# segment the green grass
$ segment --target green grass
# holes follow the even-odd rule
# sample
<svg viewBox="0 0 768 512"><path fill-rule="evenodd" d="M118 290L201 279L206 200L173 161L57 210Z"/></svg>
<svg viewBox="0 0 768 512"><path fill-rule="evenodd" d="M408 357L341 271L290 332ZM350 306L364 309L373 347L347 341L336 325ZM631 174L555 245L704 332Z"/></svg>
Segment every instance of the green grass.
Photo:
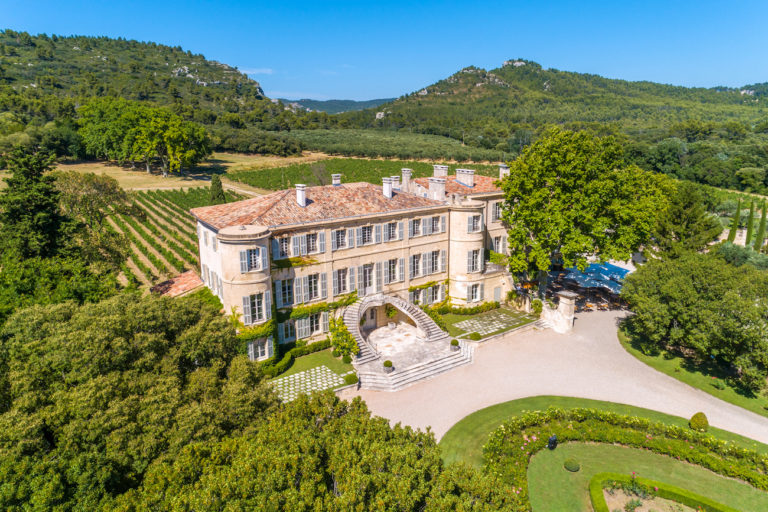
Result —
<svg viewBox="0 0 768 512"><path fill-rule="evenodd" d="M505 308L501 308L474 315L461 315L450 313L441 316L446 323L449 335L456 337L468 335L472 333L463 330L455 326L455 324L473 318L482 319L483 317L492 316L500 310L517 318L511 325L488 334L483 337L490 337L537 320L535 318L527 314Z"/></svg>
<svg viewBox="0 0 768 512"><path fill-rule="evenodd" d="M352 365L345 363L339 358L332 357L330 348L319 352L317 352L296 358L290 369L284 373L279 375L277 378L285 377L306 370L324 365L337 374L341 375L353 369Z"/></svg>
<svg viewBox="0 0 768 512"><path fill-rule="evenodd" d="M623 347L632 355L647 365L678 380L727 402L751 411L757 414L768 417L768 397L761 395L749 396L743 392L728 385L725 380L726 374L719 368L712 366L697 365L683 358L667 352L651 355L640 350L637 344L633 343L623 329L619 329L618 336ZM719 382L723 389L715 387Z"/></svg>
<svg viewBox="0 0 768 512"><path fill-rule="evenodd" d="M642 408L616 403L570 397L552 396L537 396L502 403L479 410L467 416L458 422L444 435L439 443L443 460L447 463L463 461L478 467L483 466L482 449L490 434L505 421L526 411L545 410L551 406L566 408L586 407L641 417L671 425L687 427L688 419L670 415ZM730 432L711 427L708 432L715 437L732 442L739 446L768 454L768 445L763 444Z"/></svg>
<svg viewBox="0 0 768 512"><path fill-rule="evenodd" d="M559 447L553 451L542 450L531 459L528 471L530 501L534 511L580 512L591 509L588 492L589 480L596 474L602 472L613 472L629 474L634 471L640 476L677 486L746 512L768 510L768 493L758 490L743 482L720 476L706 469L643 450L611 445L597 444L570 443ZM581 465L581 471L574 473L569 472L562 467L566 458L575 458Z"/></svg>

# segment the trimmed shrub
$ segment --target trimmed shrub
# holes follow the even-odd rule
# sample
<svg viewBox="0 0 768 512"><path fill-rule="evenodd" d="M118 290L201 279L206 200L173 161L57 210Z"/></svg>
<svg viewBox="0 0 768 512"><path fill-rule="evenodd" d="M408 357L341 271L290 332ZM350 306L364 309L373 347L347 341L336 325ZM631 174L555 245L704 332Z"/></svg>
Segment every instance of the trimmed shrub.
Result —
<svg viewBox="0 0 768 512"><path fill-rule="evenodd" d="M444 305L433 308L436 312L442 315L448 314L467 315L473 315L497 309L500 307L500 303L495 301L490 301L482 304L470 307L457 307L448 305Z"/></svg>
<svg viewBox="0 0 768 512"><path fill-rule="evenodd" d="M346 354L342 357L342 361L347 364L349 364L352 362L352 358L350 355Z"/></svg>
<svg viewBox="0 0 768 512"><path fill-rule="evenodd" d="M393 365L392 361L388 360L386 360L383 362L383 366L386 368L389 368L393 366Z"/></svg>
<svg viewBox="0 0 768 512"><path fill-rule="evenodd" d="M702 412L696 412L692 417L689 422L689 427L694 430L701 432L706 432L709 426L707 416Z"/></svg>
<svg viewBox="0 0 768 512"><path fill-rule="evenodd" d="M469 339L474 341L478 341L483 338L482 337L479 333L475 332L474 332L469 335Z"/></svg>
<svg viewBox="0 0 768 512"><path fill-rule="evenodd" d="M450 343L452 347L453 346L459 346L459 341L456 339L452 339Z"/></svg>
<svg viewBox="0 0 768 512"><path fill-rule="evenodd" d="M327 339L321 341L309 344L304 346L292 348L285 353L279 361L275 358L271 359L260 364L263 374L269 378L274 378L289 369L293 363L295 358L326 349L330 347L330 341Z"/></svg>
<svg viewBox="0 0 768 512"><path fill-rule="evenodd" d="M531 308L533 312L537 317L540 316L543 310L543 303L539 298L535 299L531 302Z"/></svg>
<svg viewBox="0 0 768 512"><path fill-rule="evenodd" d="M564 461L564 467L567 471L572 472L578 472L580 469L580 465L576 460L572 458L569 458Z"/></svg>
<svg viewBox="0 0 768 512"><path fill-rule="evenodd" d="M355 384L357 383L359 379L355 373L351 373L344 376L344 380L345 384L350 385Z"/></svg>
<svg viewBox="0 0 768 512"><path fill-rule="evenodd" d="M340 351L339 350L334 348L332 352L332 356L337 358L341 356L342 355Z"/></svg>

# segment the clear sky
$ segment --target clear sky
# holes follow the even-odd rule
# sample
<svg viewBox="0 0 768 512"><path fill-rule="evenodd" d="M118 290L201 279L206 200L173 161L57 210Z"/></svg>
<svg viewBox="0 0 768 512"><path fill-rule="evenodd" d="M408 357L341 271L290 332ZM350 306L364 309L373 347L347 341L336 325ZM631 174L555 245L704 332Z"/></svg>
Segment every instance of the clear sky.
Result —
<svg viewBox="0 0 768 512"><path fill-rule="evenodd" d="M0 26L32 33L102 35L176 45L237 67L259 81L269 97L331 99L367 99L397 96L417 90L470 65L492 69L511 57L535 60L546 68L593 73L614 78L645 80L689 86L735 86L768 81L768 1L639 1L571 2L553 1L460 2L412 1L287 2L172 0L135 1L103 0L96 2L13 0L0 0Z"/></svg>

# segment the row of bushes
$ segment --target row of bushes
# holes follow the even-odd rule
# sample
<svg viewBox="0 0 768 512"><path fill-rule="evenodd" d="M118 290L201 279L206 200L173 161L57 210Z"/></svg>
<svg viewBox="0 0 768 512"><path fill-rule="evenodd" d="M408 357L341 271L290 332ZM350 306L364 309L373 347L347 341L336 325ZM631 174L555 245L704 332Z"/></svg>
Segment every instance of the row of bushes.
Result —
<svg viewBox="0 0 768 512"><path fill-rule="evenodd" d="M287 371L293 364L295 358L306 355L326 349L332 345L328 338L324 340L301 346L295 346L284 352L278 361L276 356L260 364L260 366L265 376L269 378L273 378Z"/></svg>
<svg viewBox="0 0 768 512"><path fill-rule="evenodd" d="M489 301L476 306L470 307L458 307L445 304L439 306L432 309L442 315L448 314L465 315L473 315L497 309L500 307L500 303L495 301Z"/></svg>
<svg viewBox="0 0 768 512"><path fill-rule="evenodd" d="M677 503L699 510L707 512L738 512L736 509L716 502L710 499L681 488L664 483L639 477L615 473L598 473L590 480L589 489L590 498L595 512L611 512L605 500L603 489L607 486L623 488L628 485L632 488L640 488L645 494L671 500Z"/></svg>
<svg viewBox="0 0 768 512"><path fill-rule="evenodd" d="M514 496L519 510L530 510L528 491L528 467L531 457L546 447L548 436L555 434L560 442L589 442L617 444L644 449L704 467L718 474L742 480L761 490L768 490L768 458L754 451L740 448L706 434L686 428L671 426L641 418L592 409L569 409L550 408L546 411L529 412L507 421L491 434L484 448L484 458L487 471L498 475L521 491Z"/></svg>
<svg viewBox="0 0 768 512"><path fill-rule="evenodd" d="M138 194L137 199L143 208L157 218L162 219L164 223L170 226L169 232L193 254L197 254L197 236L195 232L189 225L183 226L176 221L175 214L166 209L156 201L143 194Z"/></svg>
<svg viewBox="0 0 768 512"><path fill-rule="evenodd" d="M160 240L163 244L167 245L169 249L165 249L168 253L168 255L176 259L175 267L176 263L185 264L175 256L178 256L193 267L196 267L198 263L196 256L197 250L191 252L170 239L166 234L173 233L177 239L181 236L173 230L165 228L154 219L145 211L140 220L141 225L149 230L153 234L155 238Z"/></svg>
<svg viewBox="0 0 768 512"><path fill-rule="evenodd" d="M433 320L440 329L447 332L447 325L445 321L441 316L436 309L434 309L429 306L425 305L420 305L421 309Z"/></svg>
<svg viewBox="0 0 768 512"><path fill-rule="evenodd" d="M126 216L118 215L112 216L112 218L117 226L122 232L149 261L160 274L168 274L169 270L163 261L158 258L149 248L148 242L142 240L129 229L127 223L125 222Z"/></svg>

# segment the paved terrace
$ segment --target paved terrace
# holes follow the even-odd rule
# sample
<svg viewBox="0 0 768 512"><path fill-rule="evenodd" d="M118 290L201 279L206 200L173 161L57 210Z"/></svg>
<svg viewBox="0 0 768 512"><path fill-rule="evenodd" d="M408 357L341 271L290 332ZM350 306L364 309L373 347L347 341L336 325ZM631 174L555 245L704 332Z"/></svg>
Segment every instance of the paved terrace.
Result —
<svg viewBox="0 0 768 512"><path fill-rule="evenodd" d="M723 401L657 371L639 361L625 351L618 341L616 324L621 312L592 312L578 314L573 333L562 336L550 330L530 331L520 334L513 333L479 345L475 351L473 364L464 366L396 392L384 392L348 389L340 393L343 398L362 397L374 414L421 429L431 428L438 439L454 424L472 412L502 402L531 396L546 395L570 396L616 402L637 406L688 418L698 411L704 411L712 425L768 444L768 419Z"/></svg>

